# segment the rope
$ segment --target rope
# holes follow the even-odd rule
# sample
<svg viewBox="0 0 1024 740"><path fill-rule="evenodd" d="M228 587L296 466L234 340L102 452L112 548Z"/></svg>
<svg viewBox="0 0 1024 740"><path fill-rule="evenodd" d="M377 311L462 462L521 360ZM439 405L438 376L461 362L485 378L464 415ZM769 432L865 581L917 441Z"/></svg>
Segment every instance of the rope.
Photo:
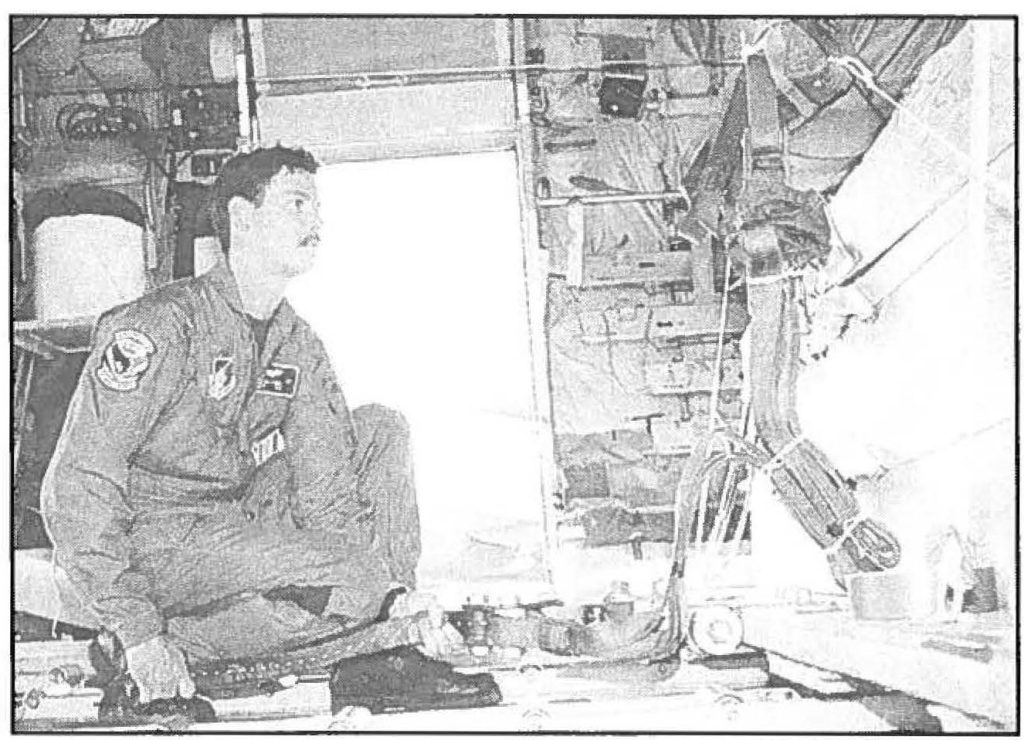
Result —
<svg viewBox="0 0 1024 740"><path fill-rule="evenodd" d="M709 543L717 548L724 542L728 528L729 520L735 507L736 502L732 494L738 491L738 483L736 479L739 471L735 465L729 464L726 469L726 473L718 508L709 539ZM729 500L725 499L728 494Z"/></svg>
<svg viewBox="0 0 1024 740"><path fill-rule="evenodd" d="M720 420L719 409L719 401L721 390L721 379L728 305L729 301L728 280L731 269L731 258L727 254L725 265L722 297L720 309L719 326L716 347L716 358L712 383L712 390L710 402L710 416L713 425L717 425ZM704 527L706 523L706 512L710 495L711 481L702 479L698 502L697 521L697 542L701 543L704 539Z"/></svg>
<svg viewBox="0 0 1024 740"><path fill-rule="evenodd" d="M611 325L607 313L608 309L604 309L601 313L605 329L605 340L603 343L606 349L608 369L611 376L621 390L628 393L632 391L628 388L620 377L615 366L614 355L614 348Z"/></svg>
<svg viewBox="0 0 1024 740"><path fill-rule="evenodd" d="M897 110L919 125L926 134L943 145L946 149L970 168L974 166L974 159L925 120L908 107L895 100L892 96L877 84L874 72L859 59L849 56L836 58L830 57L830 61L848 72ZM1007 189L1006 184L989 175L987 169L982 179L991 188L1001 194L1004 198L1013 199L1012 189Z"/></svg>
<svg viewBox="0 0 1024 740"><path fill-rule="evenodd" d="M919 273L946 248L960 238L966 231L968 227L964 226L958 230L930 253L929 255L918 264L901 280L887 292L875 300L870 302L876 309L880 308L882 304L899 291L914 277ZM857 289L855 285L851 287Z"/></svg>
<svg viewBox="0 0 1024 740"><path fill-rule="evenodd" d="M806 436L800 435L793 438L776 453L767 463L762 466L762 471L769 475L774 469L782 464L782 459L806 440Z"/></svg>
<svg viewBox="0 0 1024 740"><path fill-rule="evenodd" d="M863 512L858 512L858 514L848 521L844 527L842 533L829 545L822 549L826 556L831 555L838 551L842 546L852 535L854 530L865 521L871 518Z"/></svg>
<svg viewBox="0 0 1024 740"><path fill-rule="evenodd" d="M933 447L914 457L901 459L893 463L884 466L884 471L879 477L885 477L897 469L921 461L941 452L951 450L963 442L982 435L1014 421L1014 417L1004 417L996 421L961 435L953 439Z"/></svg>
<svg viewBox="0 0 1024 740"><path fill-rule="evenodd" d="M724 543L728 528L729 521L738 501L734 499L729 502L730 508L726 509L720 506L712 539L716 546ZM727 472L726 484L739 494L739 483L736 479L737 468L734 461L730 460ZM733 542L737 551L741 543L744 527L742 520L746 514L741 510L740 520L734 535ZM747 480L747 491L743 493L742 506L746 507L749 502L749 487L752 481L752 474L757 462L749 464ZM747 435L750 419L751 407L749 401L744 403L744 408L741 415L743 419L743 434ZM736 434L733 429L723 429L729 441L735 443L735 439L730 433ZM749 455L750 451L746 449L745 444L739 449Z"/></svg>

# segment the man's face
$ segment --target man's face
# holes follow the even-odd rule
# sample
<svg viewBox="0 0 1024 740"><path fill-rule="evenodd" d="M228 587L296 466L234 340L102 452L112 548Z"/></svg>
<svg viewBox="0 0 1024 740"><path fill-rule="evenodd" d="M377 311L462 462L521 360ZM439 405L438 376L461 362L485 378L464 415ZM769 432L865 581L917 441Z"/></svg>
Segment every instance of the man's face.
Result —
<svg viewBox="0 0 1024 740"><path fill-rule="evenodd" d="M306 171L283 169L267 184L262 202L248 210L249 230L248 248L262 263L267 273L290 277L304 273L312 266L318 245L321 222L314 176Z"/></svg>

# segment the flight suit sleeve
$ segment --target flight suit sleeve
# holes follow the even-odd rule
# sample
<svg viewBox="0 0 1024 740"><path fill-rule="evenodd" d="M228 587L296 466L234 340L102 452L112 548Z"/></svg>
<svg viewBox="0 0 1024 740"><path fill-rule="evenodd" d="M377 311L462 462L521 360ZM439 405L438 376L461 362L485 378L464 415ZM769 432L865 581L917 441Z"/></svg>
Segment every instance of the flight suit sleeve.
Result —
<svg viewBox="0 0 1024 740"><path fill-rule="evenodd" d="M298 522L306 526L336 528L358 512L356 469L357 442L352 417L342 390L323 345L310 331L304 342L308 352L305 364L306 377L301 379L296 395L290 406L284 429L296 488L295 516Z"/></svg>
<svg viewBox="0 0 1024 740"><path fill-rule="evenodd" d="M311 377L311 394L315 403L323 403L336 426L334 430L343 445L349 458L355 451L357 441L352 416L342 389L325 349L318 339L313 344L315 353Z"/></svg>
<svg viewBox="0 0 1024 740"><path fill-rule="evenodd" d="M64 428L41 489L42 512L60 563L80 597L94 609L102 624L119 636L127 648L163 632L163 618L147 596L150 587L146 576L132 569L129 557L129 536L133 523L133 508L127 486L130 462L156 422L159 414L179 392L185 379L189 348L183 318L173 306L145 305L136 302L103 316L94 334L93 350L86 362L67 413Z"/></svg>

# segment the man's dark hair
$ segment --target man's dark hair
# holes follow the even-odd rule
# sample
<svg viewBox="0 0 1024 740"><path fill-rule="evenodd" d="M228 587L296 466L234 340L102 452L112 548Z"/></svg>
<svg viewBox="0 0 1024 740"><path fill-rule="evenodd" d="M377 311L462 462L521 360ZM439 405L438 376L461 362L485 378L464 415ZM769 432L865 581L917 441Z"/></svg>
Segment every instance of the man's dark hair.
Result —
<svg viewBox="0 0 1024 740"><path fill-rule="evenodd" d="M284 169L291 172L299 170L314 174L320 165L311 154L300 148L288 148L279 144L273 147L258 149L248 153L238 154L226 162L212 188L209 204L210 216L214 231L226 255L230 248L230 218L228 205L232 198L239 196L257 205L261 204L267 186L273 177Z"/></svg>

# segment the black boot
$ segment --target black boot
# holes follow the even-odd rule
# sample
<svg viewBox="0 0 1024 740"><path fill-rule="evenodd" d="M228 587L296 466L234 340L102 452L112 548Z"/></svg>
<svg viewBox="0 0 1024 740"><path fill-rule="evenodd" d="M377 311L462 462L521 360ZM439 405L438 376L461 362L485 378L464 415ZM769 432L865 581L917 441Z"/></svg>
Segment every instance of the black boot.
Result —
<svg viewBox="0 0 1024 740"><path fill-rule="evenodd" d="M169 699L157 699L144 704L138 701L138 691L130 676L122 675L104 687L98 710L99 723L116 726L153 724L166 726L170 729L181 730L196 722L212 722L215 718L215 713L211 704L197 695L187 699L176 697Z"/></svg>
<svg viewBox="0 0 1024 740"><path fill-rule="evenodd" d="M330 683L332 712L336 713L346 706L364 706L372 713L493 706L501 702L501 693L492 675L487 673L459 674L449 663L426 657L412 646L402 646L385 651L342 660L333 668Z"/></svg>

